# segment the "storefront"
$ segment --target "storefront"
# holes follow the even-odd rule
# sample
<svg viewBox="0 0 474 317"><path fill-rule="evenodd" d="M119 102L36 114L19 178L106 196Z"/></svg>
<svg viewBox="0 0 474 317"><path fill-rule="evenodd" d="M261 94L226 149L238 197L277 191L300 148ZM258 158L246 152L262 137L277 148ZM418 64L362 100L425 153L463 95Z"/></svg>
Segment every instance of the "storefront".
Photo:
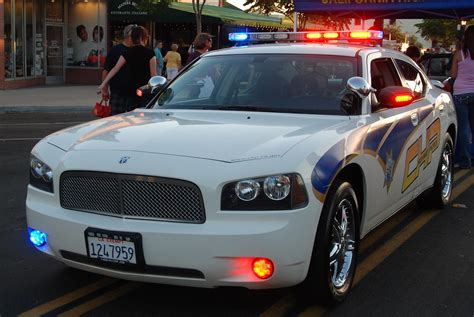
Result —
<svg viewBox="0 0 474 317"><path fill-rule="evenodd" d="M98 84L101 79L102 69L108 49L114 44L120 42L124 27L129 24L140 24L150 31L149 45L153 45L155 39L159 39L165 42L165 52L173 42L180 45L180 50L184 56L196 33L195 18L191 3L173 2L167 5L144 0L0 0L0 89L10 89L36 85L69 83L74 84ZM205 6L203 13L203 31L216 35L215 48L226 46L226 35L229 31L243 29L252 30L275 29L282 26L281 19L246 13L226 3L225 7Z"/></svg>
<svg viewBox="0 0 474 317"><path fill-rule="evenodd" d="M100 0L3 0L3 6L0 0L0 25L4 26L0 30L0 58L0 89L8 89L43 84L72 83L85 83L96 82L100 79L101 65L104 61L107 48L106 41L106 4Z"/></svg>

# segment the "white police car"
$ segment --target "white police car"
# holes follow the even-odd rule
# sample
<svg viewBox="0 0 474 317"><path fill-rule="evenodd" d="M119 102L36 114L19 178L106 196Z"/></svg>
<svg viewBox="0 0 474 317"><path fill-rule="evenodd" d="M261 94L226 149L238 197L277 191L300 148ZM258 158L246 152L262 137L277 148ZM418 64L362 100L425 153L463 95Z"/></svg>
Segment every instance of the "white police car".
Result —
<svg viewBox="0 0 474 317"><path fill-rule="evenodd" d="M453 182L453 151L457 125L451 96L434 86L409 58L397 52L354 42L379 40L381 31L362 32L270 33L232 34L233 39L249 42L276 40L286 43L244 46L211 52L198 59L168 85L162 77L154 77L149 84L157 93L152 107L87 123L57 132L40 141L32 150L30 183L26 203L30 240L42 251L72 267L123 279L199 287L239 286L254 289L286 287L303 282L303 289L321 301L336 302L343 300L349 291L356 267L359 240L387 218L422 194L429 197L420 201L442 207L450 200Z"/></svg>

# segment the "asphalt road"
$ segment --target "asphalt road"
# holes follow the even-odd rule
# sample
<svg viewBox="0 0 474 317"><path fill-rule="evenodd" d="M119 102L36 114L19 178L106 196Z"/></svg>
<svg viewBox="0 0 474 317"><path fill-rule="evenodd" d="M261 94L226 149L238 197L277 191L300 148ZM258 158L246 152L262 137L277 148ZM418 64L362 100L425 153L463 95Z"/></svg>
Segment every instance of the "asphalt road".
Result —
<svg viewBox="0 0 474 317"><path fill-rule="evenodd" d="M28 166L30 150L38 140L52 132L71 125L95 119L86 113L18 113L0 115L0 241L4 244L0 248L0 316L80 316L322 316L474 316L474 171L457 171L453 205L443 210L418 210L413 203L386 222L362 241L358 269L352 293L344 303L334 308L316 306L300 301L294 288L268 291L250 291L242 289L199 289L122 281L68 268L61 263L35 250L28 242L25 213L26 188L28 183Z"/></svg>

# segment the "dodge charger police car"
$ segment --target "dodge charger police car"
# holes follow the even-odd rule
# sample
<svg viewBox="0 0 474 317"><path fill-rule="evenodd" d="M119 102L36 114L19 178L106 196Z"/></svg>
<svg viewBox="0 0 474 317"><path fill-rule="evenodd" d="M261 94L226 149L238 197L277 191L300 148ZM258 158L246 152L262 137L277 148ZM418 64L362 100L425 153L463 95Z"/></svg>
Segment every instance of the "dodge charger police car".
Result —
<svg viewBox="0 0 474 317"><path fill-rule="evenodd" d="M214 51L204 55L184 70L170 84L162 77L153 77L149 85L156 95L148 108L86 123L54 133L40 141L32 150L26 208L30 239L37 249L75 268L124 279L196 287L238 286L253 289L279 288L300 284L305 293L320 301L332 303L341 301L348 295L356 268L359 242L367 233L413 200L443 208L449 201L453 184L453 152L457 126L451 95L433 86L418 66L401 53L369 44L382 38L380 31L354 32L270 33L231 34L231 38L241 43L238 47ZM278 43L252 45L261 41Z"/></svg>

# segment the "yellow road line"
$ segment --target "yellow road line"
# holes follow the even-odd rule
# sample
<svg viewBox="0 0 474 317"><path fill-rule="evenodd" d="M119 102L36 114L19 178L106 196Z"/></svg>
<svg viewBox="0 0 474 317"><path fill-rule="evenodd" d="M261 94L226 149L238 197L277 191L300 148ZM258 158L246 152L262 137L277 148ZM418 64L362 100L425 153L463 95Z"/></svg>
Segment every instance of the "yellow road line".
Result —
<svg viewBox="0 0 474 317"><path fill-rule="evenodd" d="M40 316L41 315L65 305L76 300L97 290L105 287L117 281L116 279L108 278L102 278L96 282L81 288L57 298L51 301L36 307L18 315L20 317Z"/></svg>
<svg viewBox="0 0 474 317"><path fill-rule="evenodd" d="M381 239L385 235L398 225L407 218L411 214L405 210L402 212L398 212L394 215L388 220L371 232L365 237L360 241L359 250L359 254L364 252L375 243Z"/></svg>
<svg viewBox="0 0 474 317"><path fill-rule="evenodd" d="M294 293L295 292L293 292L286 295L281 298L275 303L267 309L261 314L258 316L263 317L269 317L282 316L292 307L293 307L296 302L296 297Z"/></svg>
<svg viewBox="0 0 474 317"><path fill-rule="evenodd" d="M80 316L94 309L120 297L127 293L136 289L143 284L140 283L129 282L119 287L89 301L73 308L57 316L62 317L73 317Z"/></svg>
<svg viewBox="0 0 474 317"><path fill-rule="evenodd" d="M470 188L474 183L474 175L471 175L463 181L455 186L453 189L452 197L451 200L454 201L460 195Z"/></svg>
<svg viewBox="0 0 474 317"><path fill-rule="evenodd" d="M359 282L371 271L396 250L419 230L430 220L440 212L439 210L430 210L426 211L416 218L409 224L403 228L400 232L395 235L381 247L371 254L358 265L353 285L355 285Z"/></svg>

